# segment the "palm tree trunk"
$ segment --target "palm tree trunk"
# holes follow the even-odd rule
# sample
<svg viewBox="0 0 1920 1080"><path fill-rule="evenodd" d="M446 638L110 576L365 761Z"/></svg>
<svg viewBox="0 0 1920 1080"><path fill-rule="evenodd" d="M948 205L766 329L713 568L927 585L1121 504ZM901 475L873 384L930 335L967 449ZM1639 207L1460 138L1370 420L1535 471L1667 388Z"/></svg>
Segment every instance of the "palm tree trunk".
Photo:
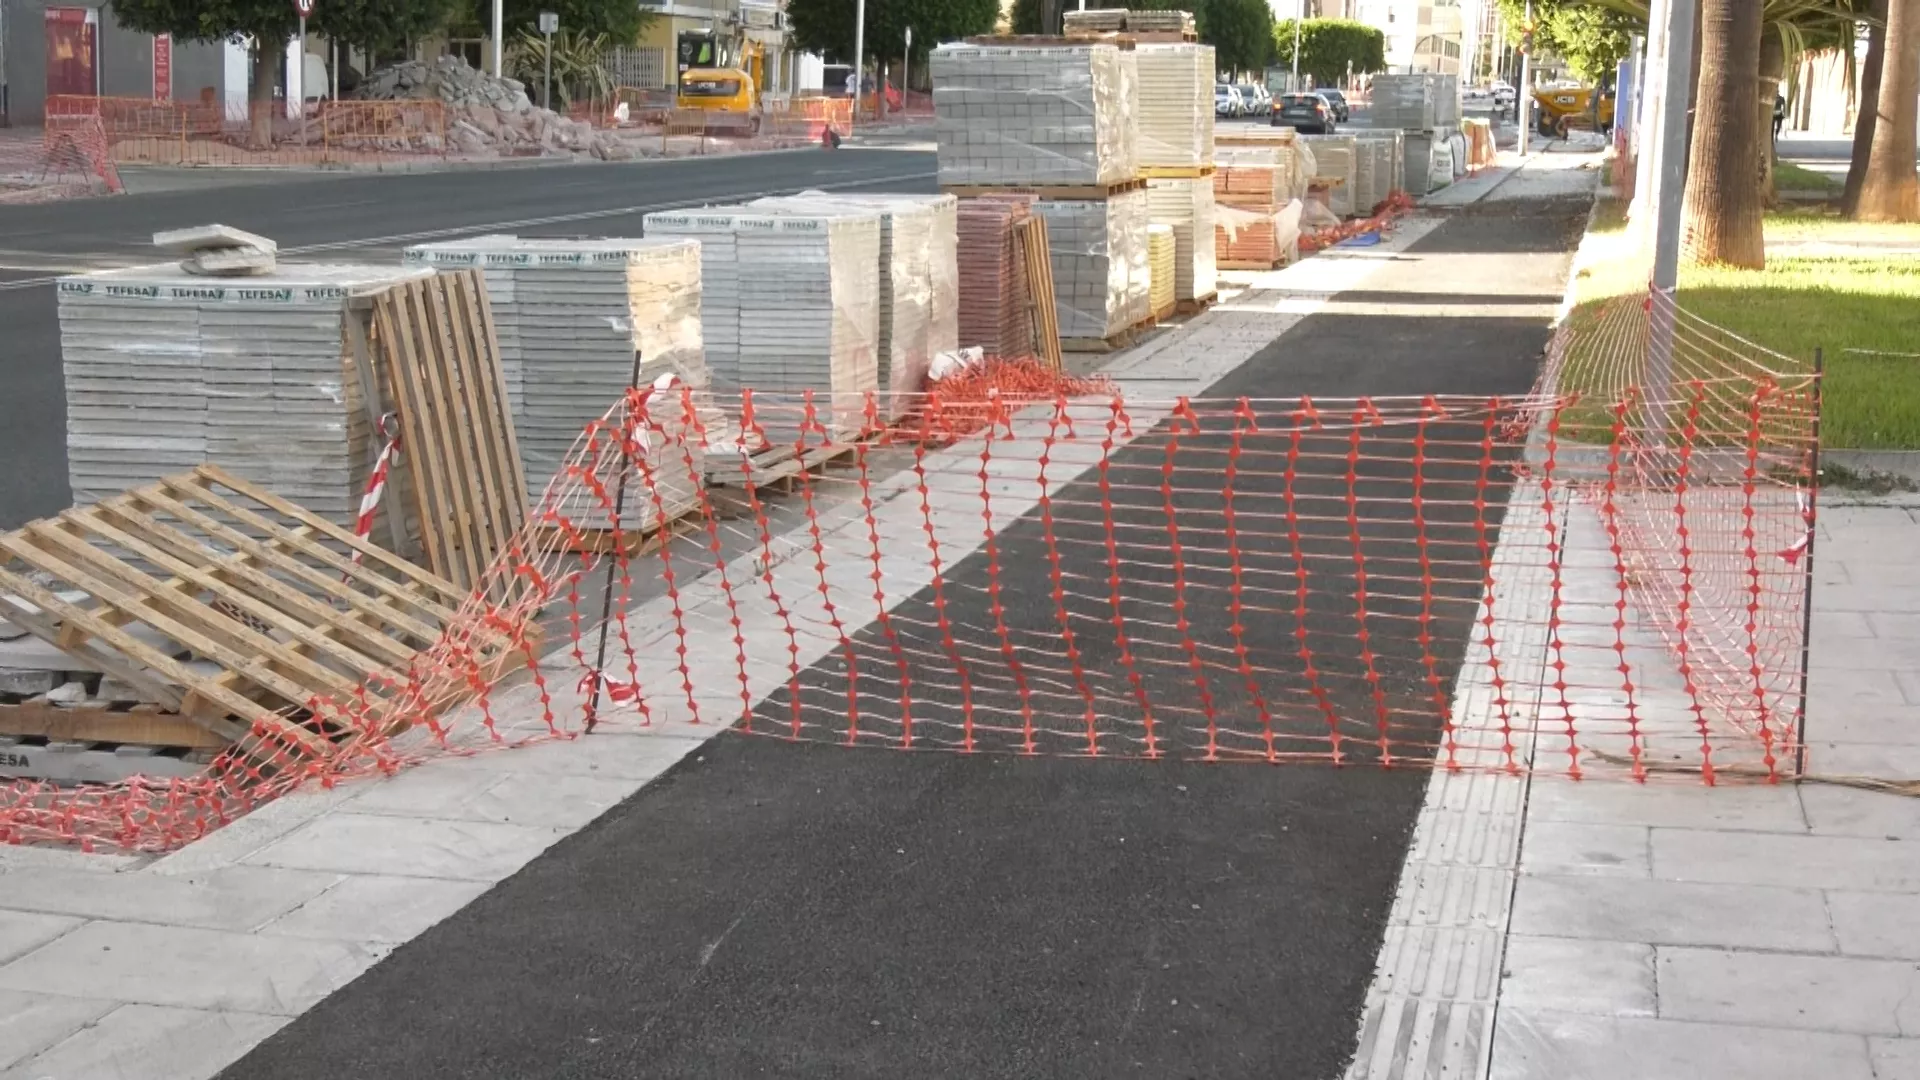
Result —
<svg viewBox="0 0 1920 1080"><path fill-rule="evenodd" d="M1760 178L1754 167L1761 149L1758 104L1762 13L1760 5L1749 0L1705 0L1701 28L1702 50L1696 122L1693 131L1683 219L1692 261L1757 269L1765 265Z"/></svg>
<svg viewBox="0 0 1920 1080"><path fill-rule="evenodd" d="M1886 20L1888 13L1888 0L1874 0L1870 11L1869 40L1861 74L1861 92L1858 104L1851 161L1842 199L1842 213L1850 217L1857 211L1878 119L1878 101L1886 50Z"/></svg>
<svg viewBox="0 0 1920 1080"><path fill-rule="evenodd" d="M1786 61L1785 46L1776 28L1766 28L1763 33L1758 70L1760 145L1759 163L1762 198L1766 206L1775 206L1778 201L1775 180L1777 145L1773 134L1774 108L1785 72Z"/></svg>
<svg viewBox="0 0 1920 1080"><path fill-rule="evenodd" d="M1879 113L1855 217L1864 221L1920 221L1920 173L1916 172L1916 124L1920 119L1920 0L1890 0L1886 28L1887 46L1877 107Z"/></svg>

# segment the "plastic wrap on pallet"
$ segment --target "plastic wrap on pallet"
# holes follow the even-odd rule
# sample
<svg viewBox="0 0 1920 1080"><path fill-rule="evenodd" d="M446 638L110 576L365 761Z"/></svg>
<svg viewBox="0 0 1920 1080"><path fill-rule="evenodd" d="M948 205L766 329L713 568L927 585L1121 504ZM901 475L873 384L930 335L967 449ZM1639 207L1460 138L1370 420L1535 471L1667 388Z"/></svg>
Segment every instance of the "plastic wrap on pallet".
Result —
<svg viewBox="0 0 1920 1080"><path fill-rule="evenodd" d="M439 269L480 268L486 282L516 434L530 495L537 502L569 458L582 431L617 402L629 387L635 353L641 358L640 386L669 375L700 391L711 381L703 351L701 262L698 246L689 240L632 238L555 239L494 235L412 246L403 254L407 263ZM684 486L665 492L669 515L676 518L690 508L698 490ZM611 527L604 512L591 516L591 528ZM674 462L667 475L689 475L680 462ZM724 433L724 418L714 415L713 423Z"/></svg>
<svg viewBox="0 0 1920 1080"><path fill-rule="evenodd" d="M1194 300L1214 293L1218 284L1213 238L1215 205L1214 177L1148 180L1149 219L1151 224L1170 226L1175 241L1175 298L1179 301Z"/></svg>
<svg viewBox="0 0 1920 1080"><path fill-rule="evenodd" d="M1149 308L1155 316L1166 314L1175 306L1175 254L1176 248L1172 227L1150 223L1148 230L1148 249L1150 280L1149 291Z"/></svg>
<svg viewBox="0 0 1920 1080"><path fill-rule="evenodd" d="M1196 24L1192 12L1177 10L1097 9L1065 12L1063 18L1064 31L1069 35L1096 33L1194 33Z"/></svg>
<svg viewBox="0 0 1920 1080"><path fill-rule="evenodd" d="M808 213L825 207L875 211L880 217L880 287L877 344L879 362L878 383L895 413L910 406L913 394L923 392L932 356L958 348L958 276L956 246L957 199L950 195L865 194L813 192L759 199L750 204L753 208Z"/></svg>
<svg viewBox="0 0 1920 1080"><path fill-rule="evenodd" d="M1111 337L1149 318L1150 275L1146 237L1149 219L1146 191L1136 190L1102 200L1039 200L1032 209L1047 220L1060 337L1096 339Z"/></svg>
<svg viewBox="0 0 1920 1080"><path fill-rule="evenodd" d="M1216 208L1216 236L1217 258L1222 263L1230 262L1275 265L1291 260L1296 255L1305 203L1298 198L1279 206L1221 206Z"/></svg>
<svg viewBox="0 0 1920 1080"><path fill-rule="evenodd" d="M1266 203L1283 204L1290 199L1305 196L1312 160L1311 153L1302 145L1277 144L1257 147L1224 147L1216 151L1217 166L1213 178L1213 188L1217 201L1242 201L1252 198Z"/></svg>
<svg viewBox="0 0 1920 1080"><path fill-rule="evenodd" d="M1330 207L1341 218L1351 217L1363 210L1370 211L1372 206L1360 207L1356 198L1357 176L1355 137L1351 135L1334 134L1301 136L1302 145L1315 157L1315 179L1334 182L1328 198Z"/></svg>
<svg viewBox="0 0 1920 1080"><path fill-rule="evenodd" d="M1212 163L1215 139L1215 117L1213 101L1215 70L1214 46L1193 44L1140 44L1134 52L1138 69L1137 100L1139 164L1143 167L1201 167Z"/></svg>
<svg viewBox="0 0 1920 1080"><path fill-rule="evenodd" d="M1396 191L1404 190L1404 156L1406 135L1398 130L1376 130L1358 129L1353 132L1358 150L1362 152L1371 151L1374 157L1376 205Z"/></svg>
<svg viewBox="0 0 1920 1080"><path fill-rule="evenodd" d="M1459 122L1459 97L1457 76L1428 73L1409 74L1379 74L1374 76L1371 85L1371 125L1380 129L1395 129L1407 132L1422 132L1455 125Z"/></svg>
<svg viewBox="0 0 1920 1080"><path fill-rule="evenodd" d="M980 46L954 44L938 46L931 55L939 183L946 185L1050 185L1113 184L1134 178L1139 168L1134 107L1136 90L1121 49L1102 44L1058 46Z"/></svg>
<svg viewBox="0 0 1920 1080"><path fill-rule="evenodd" d="M873 209L825 208L813 213L772 212L745 205L650 213L643 221L648 235L698 239L703 283L702 324L716 400L737 402L739 389L794 396L810 391L832 396L834 415L820 418L838 439L855 437L865 426L861 396L878 390L878 335L880 284L880 214ZM800 435L796 426L763 431L768 445L793 446ZM753 450L760 439L745 431L742 441Z"/></svg>
<svg viewBox="0 0 1920 1080"><path fill-rule="evenodd" d="M1027 309L1028 283L1014 230L1031 215L1035 196L1009 193L961 200L957 208L958 328L960 348L980 347L987 355L1009 359L1031 358L1035 351L1032 321Z"/></svg>
<svg viewBox="0 0 1920 1080"><path fill-rule="evenodd" d="M1435 141L1432 135L1425 133L1408 133L1404 136L1402 187L1410 196L1417 198L1427 195L1434 189L1432 171Z"/></svg>
<svg viewBox="0 0 1920 1080"><path fill-rule="evenodd" d="M189 275L173 264L61 277L56 288L66 398L69 483L76 502L90 503L214 461L344 527L354 523L374 453L372 432L346 345L344 313L350 298L431 273L424 268L360 265L306 265L282 262L271 275L234 279Z"/></svg>

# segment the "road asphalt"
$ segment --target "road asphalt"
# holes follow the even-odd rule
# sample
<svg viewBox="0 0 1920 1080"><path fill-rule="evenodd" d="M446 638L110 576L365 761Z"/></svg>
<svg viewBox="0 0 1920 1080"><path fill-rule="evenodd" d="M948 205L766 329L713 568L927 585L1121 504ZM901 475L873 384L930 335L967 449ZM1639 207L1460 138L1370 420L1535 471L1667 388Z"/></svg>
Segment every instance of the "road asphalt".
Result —
<svg viewBox="0 0 1920 1080"><path fill-rule="evenodd" d="M921 754L789 742L727 734L299 1018L221 1075L227 1080L420 1079L480 1076L601 1077L1329 1078L1343 1069L1428 775L1419 768L1223 765ZM1414 314L1314 314L1213 387L1207 396L1515 394L1531 386L1549 327L1538 311L1500 312L1500 304L1549 304L1560 296L1588 202L1573 198L1466 209L1388 263L1353 300ZM1045 560L1019 556L1036 523L1012 523L998 571L977 554L952 567L955 580L999 573L1013 621L1047 625ZM1382 453L1364 542L1372 560L1404 563L1414 530L1409 463ZM1354 662L1353 614L1337 610L1352 584L1330 562L1316 587L1315 632L1328 667ZM1434 627L1440 674L1449 686L1468 637L1472 598L1444 593ZM1417 656L1404 620L1370 627L1383 658ZM801 694L845 691L837 659L805 673ZM1344 681L1333 704L1346 717L1372 713L1363 684ZM1260 639L1278 693L1291 677L1281 640ZM1423 672L1386 663L1385 693L1413 694ZM1129 584L1133 604L1163 601L1151 573ZM1184 681L1155 684L1154 697L1190 705ZM1114 512L1152 520L1157 508L1120 496ZM1164 441L1150 434L1120 455L1164 453ZM1466 528L1458 520L1429 522L1437 537ZM1488 500L1497 506L1506 474L1496 467ZM1477 468L1477 459L1431 463L1433 470ZM1218 634L1223 611L1193 611ZM1318 473L1300 478L1308 486L1344 483Z"/></svg>

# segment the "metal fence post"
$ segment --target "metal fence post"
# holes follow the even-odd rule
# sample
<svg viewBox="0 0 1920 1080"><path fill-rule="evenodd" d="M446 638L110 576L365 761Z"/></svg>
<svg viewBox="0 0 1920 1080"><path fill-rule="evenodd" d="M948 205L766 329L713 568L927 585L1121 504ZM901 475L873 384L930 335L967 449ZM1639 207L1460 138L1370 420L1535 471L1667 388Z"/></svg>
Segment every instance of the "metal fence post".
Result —
<svg viewBox="0 0 1920 1080"><path fill-rule="evenodd" d="M1823 401L1824 351L1816 347L1813 358L1814 374L1812 385L1812 415L1805 522L1807 530L1803 574L1803 616L1799 706L1797 720L1795 774L1805 777L1807 762L1806 727L1809 693L1817 524L1818 493L1821 480L1821 428Z"/></svg>

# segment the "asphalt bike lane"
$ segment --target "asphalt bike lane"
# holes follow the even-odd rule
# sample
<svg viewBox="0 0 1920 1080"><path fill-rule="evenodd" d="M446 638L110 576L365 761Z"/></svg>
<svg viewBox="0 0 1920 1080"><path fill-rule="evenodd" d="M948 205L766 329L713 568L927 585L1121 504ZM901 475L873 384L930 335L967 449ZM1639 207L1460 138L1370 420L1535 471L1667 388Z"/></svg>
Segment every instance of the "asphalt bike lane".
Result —
<svg viewBox="0 0 1920 1080"><path fill-rule="evenodd" d="M565 1077L1337 1077L1351 1052L1362 1001L1427 778L1424 768L1378 769L1366 738L1377 731L1375 689L1396 705L1395 756L1417 756L1439 723L1408 720L1436 677L1449 688L1469 633L1473 589L1435 582L1428 650L1390 598L1357 622L1351 539L1345 522L1302 526L1304 555L1315 583L1307 630L1349 738L1349 767L911 753L727 734L312 1009L221 1075L227 1078L544 1076ZM1569 198L1465 210L1388 263L1360 293L1342 295L1208 390L1207 398L1525 393L1549 333L1542 314L1499 311L1558 300L1588 202ZM975 553L949 568L948 614L957 625L994 626L985 584L997 575L1005 623L1028 635L1059 626L1038 513L1003 526L997 560ZM1361 545L1368 567L1406 570L1420 545L1465 545L1478 525L1456 509L1415 520L1410 449L1369 452ZM854 636L862 715L882 724L899 697L892 650L871 625ZM1508 471L1442 439L1424 477L1488 476L1488 526L1496 532ZM952 717L965 711L930 642L911 649L917 713ZM808 712L846 711L847 659L835 656L802 673L797 693ZM1160 567L1130 567L1122 603L1132 617L1167 605L1173 583ZM1199 690L1173 664L1145 665L1151 699L1192 715ZM1115 491L1113 519L1166 530L1160 492ZM1295 499L1335 499L1349 482L1330 457L1295 476ZM1165 426L1114 454L1115 467L1157 467L1166 454ZM1249 645L1268 658L1289 656L1297 627L1250 622ZM1305 710L1276 718L1281 735L1304 747L1328 736L1326 720ZM1219 517L1223 501L1188 483L1177 511L1182 526ZM1240 558L1281 574L1294 556L1272 537L1248 541ZM1018 713L1006 679L971 686L977 713ZM1067 545L1068 573L1103 581L1108 567L1090 544ZM1273 699L1298 698L1300 673L1278 659L1264 677ZM896 607L896 626L931 621L931 589ZM1194 636L1223 640L1228 612L1193 609ZM1218 459L1220 435L1180 443L1194 470ZM1214 711L1245 727L1249 705L1223 686ZM1270 476L1243 480L1236 500L1281 499ZM1115 642L1083 633L1089 663L1110 665ZM1098 502L1085 478L1060 490L1058 505ZM1366 627L1375 653L1373 680L1362 677L1357 630ZM786 692L760 706L769 727L792 710ZM1458 278L1463 265L1484 276L1486 298ZM1199 553L1191 573L1219 572L1218 554ZM1055 519L1055 538L1097 522ZM1347 299L1373 313L1342 314Z"/></svg>

